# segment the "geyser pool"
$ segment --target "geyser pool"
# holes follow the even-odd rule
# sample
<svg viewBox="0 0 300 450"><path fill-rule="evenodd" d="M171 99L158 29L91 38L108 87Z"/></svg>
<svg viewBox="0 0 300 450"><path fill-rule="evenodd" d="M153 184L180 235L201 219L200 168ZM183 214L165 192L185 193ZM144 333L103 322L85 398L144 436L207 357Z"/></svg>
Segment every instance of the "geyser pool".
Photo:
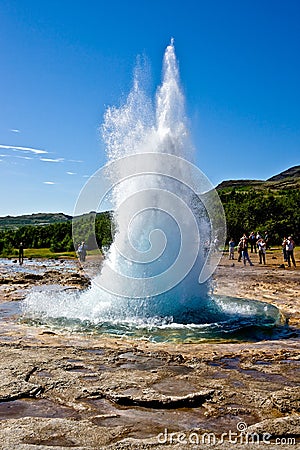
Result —
<svg viewBox="0 0 300 450"><path fill-rule="evenodd" d="M282 325L282 317L279 310L274 306L260 301L214 296L209 296L209 314L204 307L202 314L202 323L194 323L192 317L187 317L191 321L183 324L180 316L176 321L175 317L162 317L151 315L147 317L134 313L134 309L131 304L124 304L124 308L117 306L115 310L110 308L109 304L98 299L98 307L93 300L96 287L92 288L83 294L79 293L75 294L69 291L61 291L53 289L41 292L33 292L23 301L22 306L25 316L24 321L36 325L45 325L54 329L91 334L103 334L141 338L157 342L185 342L216 340L233 340L254 341L264 339L276 339L290 336L288 328ZM214 311L212 315L212 304Z"/></svg>
<svg viewBox="0 0 300 450"><path fill-rule="evenodd" d="M210 278L221 257L220 248L224 245L226 234L225 216L220 200L212 185L202 172L193 164L194 151L185 114L184 96L181 89L173 41L164 54L163 79L154 100L147 94L143 82L147 77L142 66L138 65L135 72L133 87L123 106L107 108L102 129L109 163L93 175L80 194L74 211L73 230L74 242L90 239L82 230L80 216L90 211L105 209L113 210L114 240L102 266L99 262L99 273L93 278L91 288L82 293L50 292L34 292L28 295L23 303L23 312L25 316L43 323L53 323L73 329L94 330L124 334L146 335L167 340L172 336L220 337L251 328L268 329L280 321L279 311L271 305L250 301L215 297L210 294Z"/></svg>

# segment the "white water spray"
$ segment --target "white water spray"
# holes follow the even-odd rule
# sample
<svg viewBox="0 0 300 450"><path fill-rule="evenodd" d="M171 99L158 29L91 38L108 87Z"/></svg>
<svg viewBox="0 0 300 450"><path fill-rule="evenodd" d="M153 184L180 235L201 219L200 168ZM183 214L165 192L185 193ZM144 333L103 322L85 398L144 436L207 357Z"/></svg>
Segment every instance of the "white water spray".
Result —
<svg viewBox="0 0 300 450"><path fill-rule="evenodd" d="M93 279L91 288L81 294L51 293L32 293L24 301L25 312L35 317L61 318L96 324L113 323L137 325L175 323L212 323L222 319L225 311L209 295L208 281L221 256L216 243L222 246L225 240L226 230L224 212L219 198L208 179L192 164L194 152L190 139L185 112L185 100L180 85L178 66L172 39L164 54L162 85L158 88L154 104L146 94L141 79L145 75L140 66L136 69L132 89L124 105L106 109L102 131L109 163L94 174L80 194L75 210L75 216L98 209L104 199L111 198L115 231L114 241L99 273ZM73 235L77 236L77 222L73 221Z"/></svg>

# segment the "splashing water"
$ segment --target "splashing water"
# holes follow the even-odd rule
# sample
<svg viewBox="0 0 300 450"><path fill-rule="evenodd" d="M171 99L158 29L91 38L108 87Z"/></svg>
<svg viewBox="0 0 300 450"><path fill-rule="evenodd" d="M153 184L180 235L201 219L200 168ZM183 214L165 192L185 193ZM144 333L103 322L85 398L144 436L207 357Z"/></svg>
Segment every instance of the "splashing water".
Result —
<svg viewBox="0 0 300 450"><path fill-rule="evenodd" d="M93 278L91 288L83 293L72 294L64 292L32 293L28 295L23 304L24 315L48 322L56 318L63 325L70 324L85 328L92 326L121 333L131 333L133 328L155 327L173 329L176 324L197 324L197 333L217 333L221 330L225 333L253 323L272 325L278 321L279 311L270 305L227 301L209 296L209 279L220 259L221 253L217 248L225 243L226 230L224 212L219 198L208 179L192 163L194 151L190 138L185 114L184 97L180 85L178 66L172 39L164 54L163 81L156 93L155 106L141 83L146 73L139 65L136 69L132 89L124 106L107 108L102 129L109 163L91 178L79 196L74 216L101 208L101 202L111 202L111 208L114 212L115 235L113 244L97 276ZM75 219L73 223L73 235L78 243L78 223Z"/></svg>

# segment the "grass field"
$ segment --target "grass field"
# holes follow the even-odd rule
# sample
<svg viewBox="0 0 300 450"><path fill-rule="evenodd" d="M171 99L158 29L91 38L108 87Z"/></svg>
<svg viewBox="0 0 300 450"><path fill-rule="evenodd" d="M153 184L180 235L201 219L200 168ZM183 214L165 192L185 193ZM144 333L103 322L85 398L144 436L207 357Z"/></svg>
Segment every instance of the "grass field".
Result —
<svg viewBox="0 0 300 450"><path fill-rule="evenodd" d="M75 251L71 252L53 252L48 248L43 248L37 249L31 248L27 248L25 249L24 250L24 258L41 258L50 259L69 258L73 259L77 257ZM11 251L11 252L0 255L0 256L10 258L17 258L18 256L18 249L15 249Z"/></svg>
<svg viewBox="0 0 300 450"><path fill-rule="evenodd" d="M57 259L77 259L76 251L70 252L53 252L48 248L42 248L38 249L30 248L26 248L24 251L24 258L34 258ZM267 251L267 257L273 256L277 255L278 259L282 259L282 248L278 246L279 247L272 247L271 250ZM102 253L98 249L87 251L87 256L97 256ZM11 254L6 254L2 257L14 258L18 258L18 249L15 249ZM300 258L300 246L296 247L294 252L296 260ZM223 250L224 255L228 255L228 245ZM234 253L237 254L236 248ZM252 254L249 252L250 256Z"/></svg>
<svg viewBox="0 0 300 450"><path fill-rule="evenodd" d="M24 251L24 258L34 258L57 259L73 259L77 258L76 251L68 252L53 252L48 248L41 248L37 249L33 248L26 248ZM18 249L14 249L10 254L3 255L3 257L14 258L18 258ZM87 256L96 256L102 253L98 249L94 249L96 250L91 250L87 252Z"/></svg>

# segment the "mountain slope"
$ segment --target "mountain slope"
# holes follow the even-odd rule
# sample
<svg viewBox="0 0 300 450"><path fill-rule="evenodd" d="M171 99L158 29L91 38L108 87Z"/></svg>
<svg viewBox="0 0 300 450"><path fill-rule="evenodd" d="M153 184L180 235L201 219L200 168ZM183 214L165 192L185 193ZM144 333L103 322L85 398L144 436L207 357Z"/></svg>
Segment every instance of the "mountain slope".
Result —
<svg viewBox="0 0 300 450"><path fill-rule="evenodd" d="M10 216L0 217L0 229L15 229L25 225L46 225L59 222L66 222L72 220L72 216L67 215L63 213L39 213L35 214L16 216Z"/></svg>
<svg viewBox="0 0 300 450"><path fill-rule="evenodd" d="M279 181L283 180L287 178L296 178L294 179L300 178L300 165L296 166L294 166L284 171L279 174L272 177L267 180L268 181Z"/></svg>
<svg viewBox="0 0 300 450"><path fill-rule="evenodd" d="M257 190L264 190L269 189L273 191L277 191L295 189L300 189L300 166L298 165L290 168L272 177L265 181L261 180L226 180L219 184L216 188L219 191L225 192L234 189L242 191L246 191L250 189ZM0 229L16 229L25 225L46 225L59 222L66 222L72 220L72 216L61 213L39 213L30 215L10 216L0 217Z"/></svg>
<svg viewBox="0 0 300 450"><path fill-rule="evenodd" d="M247 190L250 188L256 190L262 190L269 189L273 190L294 189L300 189L300 166L294 166L266 180L227 180L220 183L216 188L218 190L236 189L241 190Z"/></svg>

